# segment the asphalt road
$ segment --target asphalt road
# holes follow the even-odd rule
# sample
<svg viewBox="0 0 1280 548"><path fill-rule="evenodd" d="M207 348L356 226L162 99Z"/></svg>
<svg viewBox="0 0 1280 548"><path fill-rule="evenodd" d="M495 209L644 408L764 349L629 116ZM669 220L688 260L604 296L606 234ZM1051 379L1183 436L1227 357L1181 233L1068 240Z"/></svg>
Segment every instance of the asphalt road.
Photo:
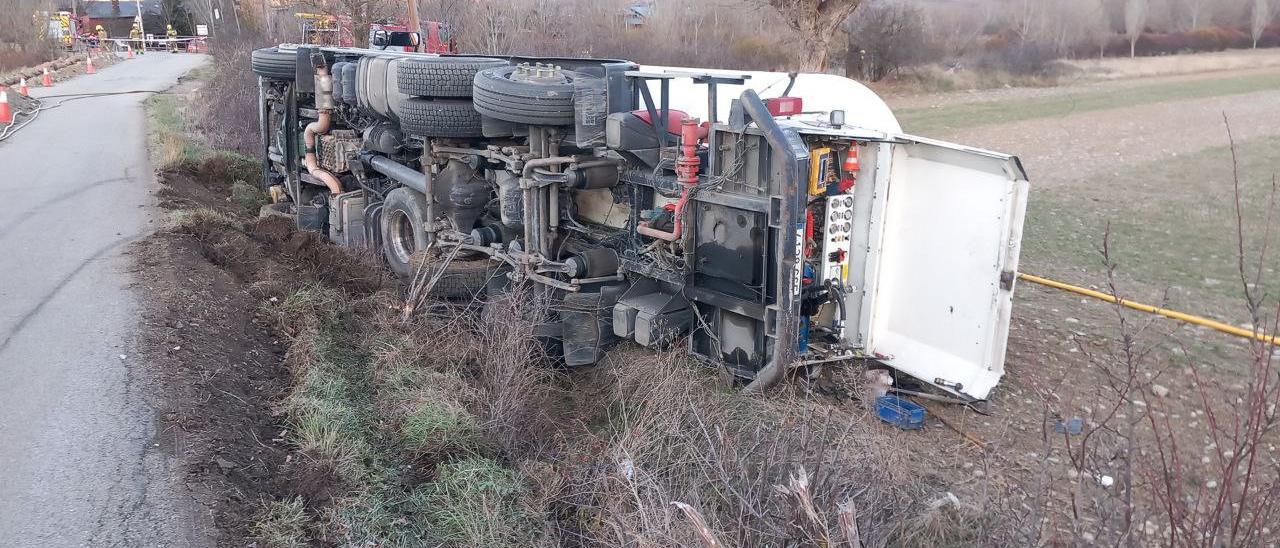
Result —
<svg viewBox="0 0 1280 548"><path fill-rule="evenodd" d="M131 292L126 246L153 231L158 219L151 194L155 181L146 151L146 121L142 103L148 95L132 94L77 100L40 114L36 121L0 145L0 546L211 546L209 513L192 502L175 459L161 451L155 440L155 413L147 403L142 372L131 346L140 329L138 297ZM32 96L166 89L204 60L201 55L153 53L44 89L32 87Z"/></svg>

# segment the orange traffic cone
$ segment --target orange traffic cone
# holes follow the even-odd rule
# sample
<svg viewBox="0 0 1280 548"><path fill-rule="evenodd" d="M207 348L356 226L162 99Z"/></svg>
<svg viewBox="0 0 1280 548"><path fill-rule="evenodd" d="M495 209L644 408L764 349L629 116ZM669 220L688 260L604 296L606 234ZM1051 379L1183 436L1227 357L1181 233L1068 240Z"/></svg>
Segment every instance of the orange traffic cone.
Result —
<svg viewBox="0 0 1280 548"><path fill-rule="evenodd" d="M127 49L127 58L129 59L133 59L134 57L134 53L132 47L133 46L128 46Z"/></svg>
<svg viewBox="0 0 1280 548"><path fill-rule="evenodd" d="M0 124L11 124L13 121L13 116L8 99L8 91L0 91Z"/></svg>
<svg viewBox="0 0 1280 548"><path fill-rule="evenodd" d="M20 81L20 86L19 84L18 92L23 96L29 96L29 88L27 82L23 76Z"/></svg>
<svg viewBox="0 0 1280 548"><path fill-rule="evenodd" d="M50 87L54 84L51 76L47 68L45 68L42 77L41 82L42 86L46 87Z"/></svg>
<svg viewBox="0 0 1280 548"><path fill-rule="evenodd" d="M97 73L96 69L94 66L91 55L88 55L87 57L86 74L92 75Z"/></svg>

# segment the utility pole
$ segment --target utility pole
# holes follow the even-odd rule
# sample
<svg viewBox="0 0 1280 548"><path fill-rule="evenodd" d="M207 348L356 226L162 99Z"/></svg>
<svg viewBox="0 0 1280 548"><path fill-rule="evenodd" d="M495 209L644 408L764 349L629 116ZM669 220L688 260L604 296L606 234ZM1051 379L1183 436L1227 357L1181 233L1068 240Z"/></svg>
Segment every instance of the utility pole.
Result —
<svg viewBox="0 0 1280 548"><path fill-rule="evenodd" d="M140 34L142 39L143 48L145 51L146 37L142 5L142 0L135 0L135 4Z"/></svg>
<svg viewBox="0 0 1280 548"><path fill-rule="evenodd" d="M417 0L407 0L407 25L409 29L409 32L421 33L421 26L418 15L417 6ZM415 48L415 51L421 51L422 45L422 41L420 38L419 43Z"/></svg>

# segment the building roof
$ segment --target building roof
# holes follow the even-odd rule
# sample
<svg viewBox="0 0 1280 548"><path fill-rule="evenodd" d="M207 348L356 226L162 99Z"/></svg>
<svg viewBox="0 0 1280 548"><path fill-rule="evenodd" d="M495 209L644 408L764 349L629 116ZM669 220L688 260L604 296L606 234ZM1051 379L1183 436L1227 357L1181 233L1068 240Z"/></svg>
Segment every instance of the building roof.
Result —
<svg viewBox="0 0 1280 548"><path fill-rule="evenodd" d="M650 17L653 13L653 5L637 3L638 4L633 4L627 7L627 11L634 16L643 17Z"/></svg>

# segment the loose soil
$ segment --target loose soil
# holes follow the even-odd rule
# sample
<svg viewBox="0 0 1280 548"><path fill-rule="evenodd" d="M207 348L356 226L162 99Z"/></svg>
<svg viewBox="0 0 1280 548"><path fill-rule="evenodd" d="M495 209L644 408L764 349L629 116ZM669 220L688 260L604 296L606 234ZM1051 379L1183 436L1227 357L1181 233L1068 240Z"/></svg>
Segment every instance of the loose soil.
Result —
<svg viewBox="0 0 1280 548"><path fill-rule="evenodd" d="M337 482L328 468L317 466L285 441L290 426L279 406L289 388L290 373L284 362L287 346L263 311L264 305L284 298L302 282L323 281L356 293L372 292L386 282L381 271L367 268L360 260L323 242L317 235L296 230L291 219L272 217L256 219L247 210L229 201L231 184L217 175L227 170L218 160L161 174L162 189L157 193L161 206L187 216L201 210L233 218L233 223L190 221L158 233L134 245L131 251L147 318L141 348L156 372L154 404L160 413L166 448L186 460L187 482L214 517L221 532L220 546L245 546L251 539L253 522L267 502L301 497L314 507L324 506Z"/></svg>

